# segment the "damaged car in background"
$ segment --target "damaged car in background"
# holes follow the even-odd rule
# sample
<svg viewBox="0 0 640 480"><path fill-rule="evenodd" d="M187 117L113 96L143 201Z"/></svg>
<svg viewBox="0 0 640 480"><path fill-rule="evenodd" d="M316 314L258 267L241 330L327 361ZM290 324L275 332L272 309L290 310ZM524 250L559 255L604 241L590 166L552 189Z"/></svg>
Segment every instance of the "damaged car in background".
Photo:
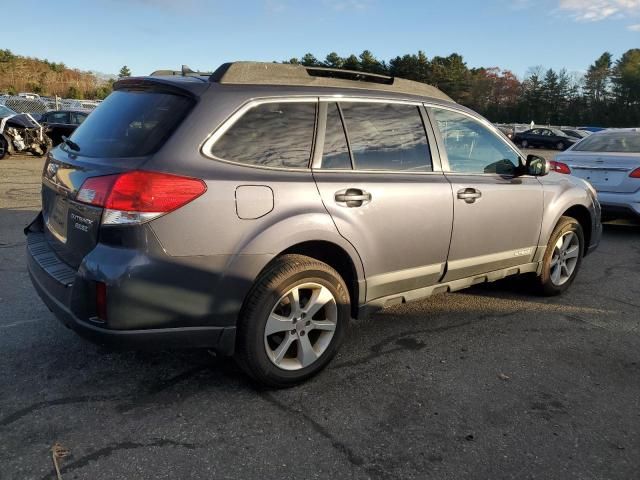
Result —
<svg viewBox="0 0 640 480"><path fill-rule="evenodd" d="M17 113L4 105L0 105L0 159L2 159L7 155L15 153L31 153L37 156L43 156L48 152L52 145L51 139L46 135L46 129L35 120L32 115L27 113L23 114Z"/></svg>

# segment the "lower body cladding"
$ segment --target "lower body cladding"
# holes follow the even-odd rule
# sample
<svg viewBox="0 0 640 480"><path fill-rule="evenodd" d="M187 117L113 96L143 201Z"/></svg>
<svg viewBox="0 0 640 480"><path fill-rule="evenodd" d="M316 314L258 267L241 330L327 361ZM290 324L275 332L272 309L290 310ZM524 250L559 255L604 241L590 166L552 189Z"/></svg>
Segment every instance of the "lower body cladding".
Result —
<svg viewBox="0 0 640 480"><path fill-rule="evenodd" d="M603 218L628 218L640 220L640 190L632 193L598 192L598 199L601 205Z"/></svg>
<svg viewBox="0 0 640 480"><path fill-rule="evenodd" d="M245 272L258 271L270 258L255 255L234 257L225 255L208 257L182 258L150 256L141 251L98 244L84 259L76 271L59 259L36 224L31 226L27 236L28 269L34 287L44 302L60 321L91 341L116 347L155 348L210 348L223 355L233 354L237 316L254 279L233 275L230 270ZM104 306L100 308L99 285L105 286Z"/></svg>

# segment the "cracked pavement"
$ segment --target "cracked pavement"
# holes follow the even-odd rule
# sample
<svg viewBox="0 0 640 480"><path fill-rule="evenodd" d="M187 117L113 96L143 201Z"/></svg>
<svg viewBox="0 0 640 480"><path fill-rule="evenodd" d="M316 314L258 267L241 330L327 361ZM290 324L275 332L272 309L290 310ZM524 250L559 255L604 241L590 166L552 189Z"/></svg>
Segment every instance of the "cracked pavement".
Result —
<svg viewBox="0 0 640 480"><path fill-rule="evenodd" d="M280 392L255 387L229 359L215 358L203 351L115 352L89 344L58 323L36 295L25 272L23 228L39 208L39 178L43 161L29 156L0 161L0 389L0 479L54 479L50 450L56 441L72 452L60 462L63 479L196 478L234 479L239 478L349 478L458 479L462 478L635 479L640 467L640 226L606 225L602 246L585 260L576 283L566 295L550 299L528 295L517 280L485 285L385 310L368 321L354 321L342 351L319 377L301 386Z"/></svg>

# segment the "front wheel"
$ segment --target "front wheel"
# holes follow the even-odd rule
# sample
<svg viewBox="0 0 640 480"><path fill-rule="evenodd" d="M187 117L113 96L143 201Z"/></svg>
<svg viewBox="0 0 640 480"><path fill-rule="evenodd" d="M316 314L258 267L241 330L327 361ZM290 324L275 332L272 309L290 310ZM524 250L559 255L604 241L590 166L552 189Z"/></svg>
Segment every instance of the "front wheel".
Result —
<svg viewBox="0 0 640 480"><path fill-rule="evenodd" d="M522 140L521 142L521 146L524 150L525 149L529 147L529 142L526 140Z"/></svg>
<svg viewBox="0 0 640 480"><path fill-rule="evenodd" d="M556 146L557 150L563 151L565 148L565 146L563 142L558 142Z"/></svg>
<svg viewBox="0 0 640 480"><path fill-rule="evenodd" d="M543 260L542 272L538 280L543 294L550 296L560 294L567 290L575 278L580 267L584 251L584 235L582 227L578 221L570 217L561 217L550 238Z"/></svg>
<svg viewBox="0 0 640 480"><path fill-rule="evenodd" d="M0 133L0 160L11 153L10 148L9 142L8 141L4 136L4 135Z"/></svg>
<svg viewBox="0 0 640 480"><path fill-rule="evenodd" d="M273 387L286 387L295 385L315 375L326 366L336 353L344 338L350 317L350 303L348 290L341 276L330 266L312 258L300 255L284 255L276 260L260 275L248 296L239 319L237 336L236 361L249 375L261 383Z"/></svg>

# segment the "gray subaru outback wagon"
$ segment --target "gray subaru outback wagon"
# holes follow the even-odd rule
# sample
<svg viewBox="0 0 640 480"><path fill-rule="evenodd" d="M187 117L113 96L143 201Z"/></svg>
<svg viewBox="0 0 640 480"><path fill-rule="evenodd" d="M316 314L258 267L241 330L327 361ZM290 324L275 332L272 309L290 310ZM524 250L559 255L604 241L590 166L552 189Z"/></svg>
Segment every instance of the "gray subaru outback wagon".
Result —
<svg viewBox="0 0 640 480"><path fill-rule="evenodd" d="M72 135L48 155L42 178L42 211L27 229L28 271L41 298L63 323L96 342L118 345L207 348L236 357L240 365L258 381L273 386L287 386L305 380L326 366L342 344L350 318L364 316L376 309L519 274L532 273L532 287L550 295L565 291L575 278L583 257L597 246L601 235L600 208L593 189L580 179L553 171L553 164L533 155L526 158L486 120L456 103L434 87L402 79L291 65L238 62L223 65L211 75L161 71L150 76L117 81L114 91Z"/></svg>

